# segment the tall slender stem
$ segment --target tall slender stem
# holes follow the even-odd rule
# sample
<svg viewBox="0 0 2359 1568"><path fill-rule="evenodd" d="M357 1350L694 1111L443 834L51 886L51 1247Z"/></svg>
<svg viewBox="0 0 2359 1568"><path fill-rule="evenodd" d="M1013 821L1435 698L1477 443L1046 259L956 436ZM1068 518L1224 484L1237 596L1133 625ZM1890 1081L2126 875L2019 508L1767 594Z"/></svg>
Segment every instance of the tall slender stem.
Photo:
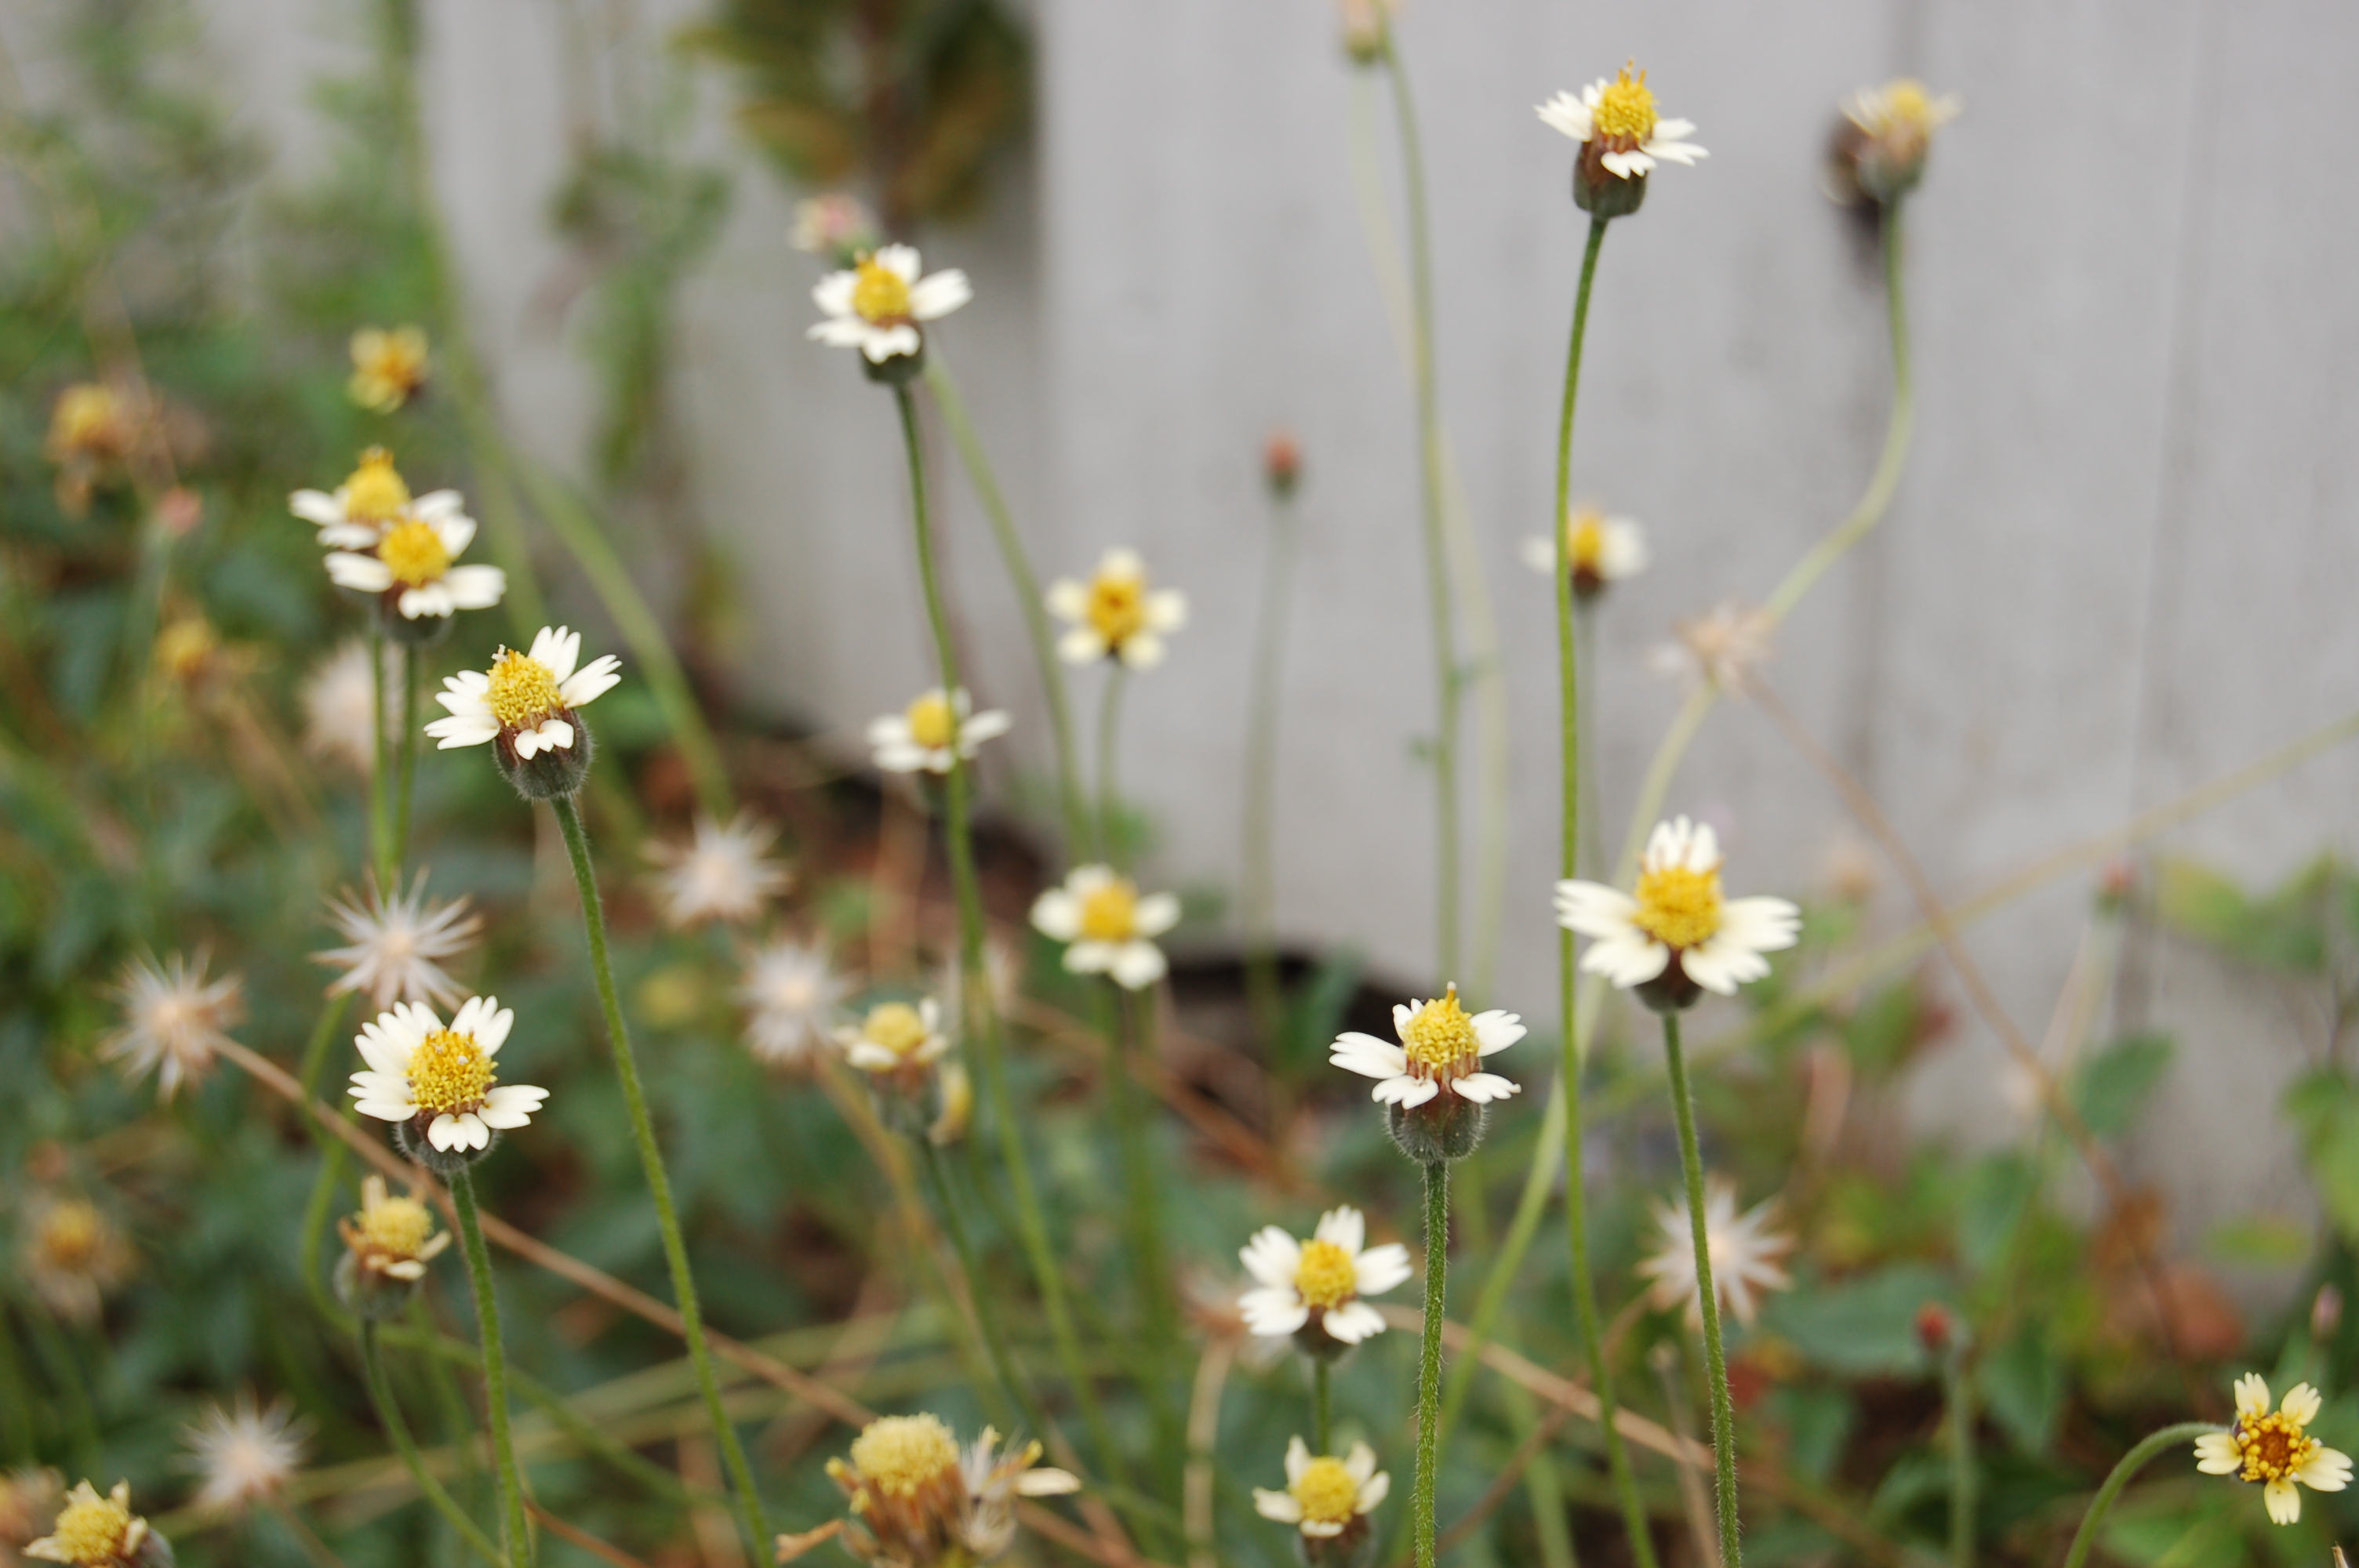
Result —
<svg viewBox="0 0 2359 1568"><path fill-rule="evenodd" d="M1313 1453L1318 1455L1331 1454L1332 1446L1330 1361L1324 1357L1310 1357L1310 1361L1312 1377Z"/></svg>
<svg viewBox="0 0 2359 1568"><path fill-rule="evenodd" d="M987 1286L937 1148L928 1137L914 1138L944 1231L953 1246L995 1375L1003 1385L1010 1411L1018 1412L1034 1431L1045 1431L1046 1422L1039 1407L1018 1371L987 1293Z"/></svg>
<svg viewBox="0 0 2359 1568"><path fill-rule="evenodd" d="M1153 1054L1157 1001L1153 990L1126 991L1110 979L1104 985L1119 1004L1109 1017L1116 1062L1112 1082L1117 1135L1123 1149L1134 1276L1144 1299L1144 1317L1152 1354L1159 1359L1177 1344L1176 1293L1169 1280L1161 1207L1161 1186L1155 1169L1151 1123L1142 1111L1149 1099L1143 1093L1139 1061Z"/></svg>
<svg viewBox="0 0 2359 1568"><path fill-rule="evenodd" d="M1446 1303L1449 1187L1449 1165L1438 1160L1424 1166L1426 1274L1418 1400L1419 1430L1411 1521L1417 1568L1433 1568L1436 1552L1436 1506L1442 1331Z"/></svg>
<svg viewBox="0 0 2359 1568"><path fill-rule="evenodd" d="M1105 863L1119 870L1128 860L1122 826L1122 812L1118 784L1119 721L1121 700L1126 688L1125 667L1118 661L1107 662L1097 727L1097 789L1099 804L1100 840Z"/></svg>
<svg viewBox="0 0 2359 1568"><path fill-rule="evenodd" d="M495 1288L488 1251L484 1242L471 1173L462 1167L447 1179L474 1298L484 1381L486 1411L500 1487L506 1559L516 1568L525 1568L532 1560L531 1540L510 1426L505 1356Z"/></svg>
<svg viewBox="0 0 2359 1568"><path fill-rule="evenodd" d="M1954 1327L1941 1355L1951 1476L1950 1512L1951 1568L1973 1568L1976 1555L1975 1526L1978 1477L1974 1439L1974 1407L1971 1380L1968 1376L1962 1325Z"/></svg>
<svg viewBox="0 0 2359 1568"><path fill-rule="evenodd" d="M1716 1477L1716 1497L1723 1568L1742 1568L1733 1404L1727 1375L1716 1285L1712 1273L1704 1178L1690 1091L1681 1044L1678 1012L1663 1012L1666 1057L1684 1173L1710 1387Z"/></svg>
<svg viewBox="0 0 2359 1568"><path fill-rule="evenodd" d="M399 736L400 757L392 816L390 863L397 880L406 868L419 731L417 717L419 674L419 650L415 643L406 643L403 648ZM387 897L399 892L398 887L387 887Z"/></svg>
<svg viewBox="0 0 2359 1568"><path fill-rule="evenodd" d="M1423 161L1412 96L1398 54L1387 36L1382 56L1392 88L1402 153L1404 189L1410 256L1413 373L1416 390L1424 542L1437 681L1438 719L1433 748L1437 806L1437 980L1456 979L1460 962L1460 828L1456 760L1462 682L1442 500L1440 434L1433 328L1433 282Z"/></svg>
<svg viewBox="0 0 2359 1568"><path fill-rule="evenodd" d="M371 860L379 886L393 892L395 876L389 810L390 764L386 738L388 719L385 673L385 643L382 631L372 629L368 641L373 702L372 765L368 801Z"/></svg>
<svg viewBox="0 0 2359 1568"><path fill-rule="evenodd" d="M506 1561L496 1544L473 1522L429 1470L399 1410L384 1368L375 1324L363 1320L358 1330L365 1379L382 1426L422 1496L453 1527L466 1545L496 1568Z"/></svg>
<svg viewBox="0 0 2359 1568"><path fill-rule="evenodd" d="M1277 963L1275 840L1280 675L1298 530L1291 499L1281 493L1272 498L1267 566L1253 658L1242 811L1243 827L1239 887L1248 996L1263 1046L1274 1064L1284 1026L1284 999Z"/></svg>
<svg viewBox="0 0 2359 1568"><path fill-rule="evenodd" d="M2150 1461L2173 1444L2190 1443L2203 1435L2223 1431L2216 1423L2185 1422L2158 1430L2137 1444L2118 1462L2096 1493L2075 1534L2064 1563L2064 1568L2083 1568L2096 1541L2104 1520L2127 1483Z"/></svg>
<svg viewBox="0 0 2359 1568"><path fill-rule="evenodd" d="M736 1495L739 1519L757 1557L770 1550L771 1534L740 1437L724 1407L702 1325L700 1302L670 1186L613 977L600 894L587 838L574 797L560 795L551 801L569 854L579 892L590 957L617 1076L624 1093L644 1174L657 1215L682 1331L713 1431Z"/></svg>
<svg viewBox="0 0 2359 1568"><path fill-rule="evenodd" d="M1654 1568L1656 1558L1646 1510L1614 1414L1616 1406L1611 1370L1604 1350L1589 1249L1586 1213L1582 1076L1586 1054L1578 1012L1574 933L1560 925L1557 933L1561 1053L1560 1077L1564 1096L1565 1206L1571 1261L1571 1281L1582 1345L1600 1407L1601 1430L1634 1560L1642 1568ZM1586 326L1595 273L1610 220L1592 218L1580 271L1570 337L1560 418L1551 535L1555 542L1554 582L1559 657L1560 772L1560 875L1569 880L1578 874L1582 819L1581 674L1572 579L1569 523L1572 444Z"/></svg>
<svg viewBox="0 0 2359 1568"><path fill-rule="evenodd" d="M1068 1381L1072 1388L1103 1475L1126 1487L1126 1474L1083 1360L1060 1264L1050 1242L1005 1067L996 1007L993 1004L984 951L984 917L973 852L968 789L970 775L956 736L945 791L946 834L960 917L962 987L968 1038L973 1041L1002 1155L1016 1201L1018 1230ZM942 689L954 693L962 683L936 561L928 508L922 450L913 398L904 385L894 391L904 437L911 489L914 537Z"/></svg>

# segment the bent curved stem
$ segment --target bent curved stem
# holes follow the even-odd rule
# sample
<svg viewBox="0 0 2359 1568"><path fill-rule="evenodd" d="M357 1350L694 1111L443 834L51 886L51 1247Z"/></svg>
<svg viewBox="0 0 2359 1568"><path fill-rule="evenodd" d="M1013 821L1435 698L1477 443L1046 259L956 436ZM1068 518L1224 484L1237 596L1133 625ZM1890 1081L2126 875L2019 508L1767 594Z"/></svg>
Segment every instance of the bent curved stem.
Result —
<svg viewBox="0 0 2359 1568"><path fill-rule="evenodd" d="M362 1322L358 1331L364 1377L381 1423L420 1494L450 1523L463 1541L486 1562L498 1568L506 1562L496 1544L473 1520L429 1471L395 1400L384 1368L375 1324Z"/></svg>
<svg viewBox="0 0 2359 1568"><path fill-rule="evenodd" d="M2129 1481L2148 1463L2172 1444L2194 1442L2196 1438L2224 1430L2214 1423L2187 1422L2167 1427L2148 1435L2121 1458L2096 1493L2075 1534L2064 1563L2064 1568L2082 1568L2093 1550L2104 1519Z"/></svg>
<svg viewBox="0 0 2359 1568"><path fill-rule="evenodd" d="M1704 1179L1690 1090L1681 1045L1678 1012L1663 1013L1665 1052L1685 1179L1712 1405L1716 1498L1723 1568L1741 1568L1740 1521L1736 1474L1733 1401L1729 1387L1715 1282L1712 1272Z"/></svg>
<svg viewBox="0 0 2359 1568"><path fill-rule="evenodd" d="M451 1198L472 1287L478 1323L487 1418L499 1483L507 1561L516 1568L525 1568L532 1560L531 1541L510 1425L505 1356L496 1292L470 1172L462 1168L448 1177L447 1187Z"/></svg>

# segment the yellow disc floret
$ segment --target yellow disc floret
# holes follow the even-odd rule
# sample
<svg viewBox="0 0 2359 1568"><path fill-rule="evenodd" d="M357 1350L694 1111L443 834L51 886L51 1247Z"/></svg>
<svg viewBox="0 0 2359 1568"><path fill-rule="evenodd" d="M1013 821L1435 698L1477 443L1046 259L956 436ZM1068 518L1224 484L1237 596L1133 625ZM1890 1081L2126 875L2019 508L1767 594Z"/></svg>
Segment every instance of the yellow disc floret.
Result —
<svg viewBox="0 0 2359 1568"><path fill-rule="evenodd" d="M1104 943L1125 943L1136 935L1137 894L1135 884L1125 879L1115 878L1082 895L1080 916L1081 936L1083 941Z"/></svg>
<svg viewBox="0 0 2359 1568"><path fill-rule="evenodd" d="M503 648L490 671L486 701L495 718L505 728L525 729L562 709L564 705L554 673L545 665L525 654Z"/></svg>
<svg viewBox="0 0 2359 1568"><path fill-rule="evenodd" d="M1605 545L1603 520L1595 512L1584 512L1578 515L1571 527L1567 552L1571 570L1577 574L1598 575L1601 571Z"/></svg>
<svg viewBox="0 0 2359 1568"><path fill-rule="evenodd" d="M1614 82L1603 85L1591 115L1596 135L1603 139L1625 142L1629 146L1640 146L1651 136L1657 123L1656 104L1642 70L1633 77L1629 64L1624 65Z"/></svg>
<svg viewBox="0 0 2359 1568"><path fill-rule="evenodd" d="M1100 572L1090 584L1086 615L1090 625L1111 649L1116 649L1146 628L1146 584L1141 577Z"/></svg>
<svg viewBox="0 0 2359 1568"><path fill-rule="evenodd" d="M1427 1077L1451 1076L1469 1070L1480 1055L1480 1044L1472 1021L1460 1003L1452 983L1444 997L1426 1002L1411 1017L1402 1031L1404 1048L1412 1074Z"/></svg>
<svg viewBox="0 0 2359 1568"><path fill-rule="evenodd" d="M54 1204L44 1215L38 1232L37 1244L42 1260L52 1268L68 1271L82 1270L102 1249L105 1238L105 1220L92 1205L81 1199L70 1199Z"/></svg>
<svg viewBox="0 0 2359 1568"><path fill-rule="evenodd" d="M1302 1244L1295 1278L1296 1288L1307 1306L1331 1310L1351 1300L1356 1294L1356 1268L1351 1254L1335 1242L1316 1238Z"/></svg>
<svg viewBox="0 0 2359 1568"><path fill-rule="evenodd" d="M1304 1522L1340 1526L1349 1524L1355 1515L1360 1487L1343 1461L1328 1455L1312 1459L1288 1489L1301 1508Z"/></svg>
<svg viewBox="0 0 2359 1568"><path fill-rule="evenodd" d="M2294 1476L2321 1446L2317 1440L2307 1435L2301 1423L2281 1411L2240 1420L2233 1434L2245 1462L2239 1478L2258 1484Z"/></svg>
<svg viewBox="0 0 2359 1568"><path fill-rule="evenodd" d="M863 1025L862 1037L906 1059L919 1049L930 1035L919 1010L902 1002L887 1002L872 1009Z"/></svg>
<svg viewBox="0 0 2359 1568"><path fill-rule="evenodd" d="M913 743L929 750L938 751L950 747L952 738L953 716L951 703L940 694L929 693L916 699L906 708L905 719Z"/></svg>
<svg viewBox="0 0 2359 1568"><path fill-rule="evenodd" d="M120 401L113 390L100 384L80 384L68 388L56 401L49 437L53 455L71 454L103 449L115 443L121 409Z"/></svg>
<svg viewBox="0 0 2359 1568"><path fill-rule="evenodd" d="M864 255L857 260L852 308L864 319L877 326L905 322L910 319L911 303L909 284L899 275L877 262L873 256Z"/></svg>
<svg viewBox="0 0 2359 1568"><path fill-rule="evenodd" d="M411 1055L408 1072L411 1098L423 1112L449 1114L478 1109L496 1079L492 1062L472 1034L446 1029L430 1033Z"/></svg>
<svg viewBox="0 0 2359 1568"><path fill-rule="evenodd" d="M853 1443L850 1453L852 1465L863 1480L887 1496L908 1500L947 1474L957 1472L960 1457L956 1440L945 1423L933 1414L883 1417L870 1423Z"/></svg>
<svg viewBox="0 0 2359 1568"><path fill-rule="evenodd" d="M392 525L380 540L377 552L380 560L397 582L412 587L420 587L441 580L451 566L451 557L435 525L420 519L409 518Z"/></svg>
<svg viewBox="0 0 2359 1568"><path fill-rule="evenodd" d="M346 517L353 522L388 524L409 505L412 494L394 467L391 454L383 447L372 447L363 453L359 467L346 481L344 504Z"/></svg>
<svg viewBox="0 0 2359 1568"><path fill-rule="evenodd" d="M391 1196L364 1207L359 1217L358 1233L371 1251L391 1258L414 1258L421 1252L431 1234L431 1216L424 1204L412 1196Z"/></svg>
<svg viewBox="0 0 2359 1568"><path fill-rule="evenodd" d="M1675 949L1692 948L1710 939L1720 929L1723 901L1717 867L1697 871L1680 865L1646 871L1640 877L1635 896L1638 906L1631 923L1658 940Z"/></svg>
<svg viewBox="0 0 2359 1568"><path fill-rule="evenodd" d="M85 1481L60 1513L46 1543L51 1560L92 1567L114 1563L124 1554L134 1521L127 1505L113 1497L101 1497Z"/></svg>

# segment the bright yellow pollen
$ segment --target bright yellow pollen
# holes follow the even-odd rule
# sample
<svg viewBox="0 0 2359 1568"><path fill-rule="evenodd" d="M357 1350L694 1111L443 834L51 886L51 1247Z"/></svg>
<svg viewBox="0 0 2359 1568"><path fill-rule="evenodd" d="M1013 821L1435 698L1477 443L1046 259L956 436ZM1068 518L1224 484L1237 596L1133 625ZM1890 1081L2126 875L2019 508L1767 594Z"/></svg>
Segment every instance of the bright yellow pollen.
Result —
<svg viewBox="0 0 2359 1568"><path fill-rule="evenodd" d="M908 321L911 311L910 287L905 279L870 256L861 256L856 263L856 276L852 306L856 314L872 324L886 325Z"/></svg>
<svg viewBox="0 0 2359 1568"><path fill-rule="evenodd" d="M941 750L950 746L952 737L952 710L949 700L938 695L929 694L914 700L904 713L913 743L929 750Z"/></svg>
<svg viewBox="0 0 2359 1568"><path fill-rule="evenodd" d="M424 1204L412 1197L395 1196L362 1210L359 1230L371 1250L393 1258L415 1258L431 1237L431 1217Z"/></svg>
<svg viewBox="0 0 2359 1568"><path fill-rule="evenodd" d="M128 1509L111 1498L84 1497L68 1503L59 1515L48 1541L54 1553L62 1553L64 1561L92 1568L114 1563L120 1556L133 1520Z"/></svg>
<svg viewBox="0 0 2359 1568"><path fill-rule="evenodd" d="M347 480L345 489L345 513L348 520L383 524L391 521L410 504L411 495L407 484L394 468L391 454L382 447L372 447L363 453L360 465Z"/></svg>
<svg viewBox="0 0 2359 1568"><path fill-rule="evenodd" d="M1626 141L1632 146L1642 146L1651 136L1658 120L1653 96L1646 85L1644 70L1633 78L1629 65L1625 64L1614 81L1604 86L1591 114L1594 132L1599 138Z"/></svg>
<svg viewBox="0 0 2359 1568"><path fill-rule="evenodd" d="M413 517L393 525L378 543L378 557L398 583L416 588L440 581L451 568L451 557L437 529L429 523Z"/></svg>
<svg viewBox="0 0 2359 1568"><path fill-rule="evenodd" d="M1117 649L1146 628L1146 584L1142 577L1099 574L1092 580L1085 614L1090 624L1111 649Z"/></svg>
<svg viewBox="0 0 2359 1568"><path fill-rule="evenodd" d="M1899 126L1922 133L1933 129L1934 114L1932 99L1921 81L1912 79L1899 79L1886 85L1883 97L1883 106L1887 121Z"/></svg>
<svg viewBox="0 0 2359 1568"><path fill-rule="evenodd" d="M1302 1509L1305 1521L1338 1525L1348 1524L1355 1516L1359 1487L1342 1460L1328 1456L1313 1459L1288 1488Z"/></svg>
<svg viewBox="0 0 2359 1568"><path fill-rule="evenodd" d="M1601 571L1605 545L1605 532L1602 519L1595 513L1584 513L1576 519L1571 530L1568 553L1572 572L1594 575Z"/></svg>
<svg viewBox="0 0 2359 1568"><path fill-rule="evenodd" d="M852 1464L864 1481L888 1496L908 1500L948 1474L956 1473L960 1459L957 1443L947 1425L932 1414L883 1417L870 1423L853 1443L850 1453Z"/></svg>
<svg viewBox="0 0 2359 1568"><path fill-rule="evenodd" d="M523 653L503 649L490 670L486 701L496 719L506 728L525 729L562 709L564 706L554 674L547 665Z"/></svg>
<svg viewBox="0 0 2359 1568"><path fill-rule="evenodd" d="M1136 934L1136 889L1129 880L1117 878L1082 895L1080 921L1082 940L1093 942L1118 943L1129 941Z"/></svg>
<svg viewBox="0 0 2359 1568"><path fill-rule="evenodd" d="M1720 929L1723 901L1717 868L1701 871L1675 866L1644 872L1635 892L1638 907L1632 923L1657 939L1676 949L1692 948L1710 939Z"/></svg>
<svg viewBox="0 0 2359 1568"><path fill-rule="evenodd" d="M1451 983L1443 998L1428 1001L1412 1015L1404 1031L1403 1045L1412 1070L1424 1069L1419 1076L1432 1076L1437 1069L1468 1069L1479 1056L1479 1042L1470 1016L1462 1010Z"/></svg>
<svg viewBox="0 0 2359 1568"><path fill-rule="evenodd" d="M493 1063L472 1036L446 1029L430 1033L411 1056L408 1074L411 1098L422 1111L438 1115L478 1109L495 1079Z"/></svg>
<svg viewBox="0 0 2359 1568"><path fill-rule="evenodd" d="M2240 1478L2248 1482L2259 1483L2293 1476L2321 1444L2306 1435L2301 1425L2281 1411L2240 1421L2233 1434L2245 1460Z"/></svg>
<svg viewBox="0 0 2359 1568"><path fill-rule="evenodd" d="M39 1228L38 1244L44 1261L55 1268L71 1271L83 1268L101 1249L106 1223L94 1206L78 1198L59 1203L48 1211Z"/></svg>
<svg viewBox="0 0 2359 1568"><path fill-rule="evenodd" d="M1331 1310L1351 1300L1356 1294L1356 1269L1353 1258L1341 1245L1317 1238L1302 1244L1294 1284L1307 1306Z"/></svg>
<svg viewBox="0 0 2359 1568"><path fill-rule="evenodd" d="M927 1041L929 1033L919 1010L903 1002L887 1002L875 1007L868 1013L862 1031L864 1038L906 1059Z"/></svg>

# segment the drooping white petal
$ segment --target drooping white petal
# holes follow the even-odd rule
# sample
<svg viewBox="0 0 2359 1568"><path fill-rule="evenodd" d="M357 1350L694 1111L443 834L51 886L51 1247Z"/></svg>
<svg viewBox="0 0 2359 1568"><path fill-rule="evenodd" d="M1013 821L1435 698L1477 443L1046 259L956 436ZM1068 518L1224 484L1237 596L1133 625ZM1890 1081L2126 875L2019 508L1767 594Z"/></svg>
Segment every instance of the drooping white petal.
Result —
<svg viewBox="0 0 2359 1568"><path fill-rule="evenodd" d="M1382 1314L1365 1302L1353 1301L1328 1311L1322 1314L1322 1330L1340 1343L1356 1345L1383 1331L1386 1327Z"/></svg>

